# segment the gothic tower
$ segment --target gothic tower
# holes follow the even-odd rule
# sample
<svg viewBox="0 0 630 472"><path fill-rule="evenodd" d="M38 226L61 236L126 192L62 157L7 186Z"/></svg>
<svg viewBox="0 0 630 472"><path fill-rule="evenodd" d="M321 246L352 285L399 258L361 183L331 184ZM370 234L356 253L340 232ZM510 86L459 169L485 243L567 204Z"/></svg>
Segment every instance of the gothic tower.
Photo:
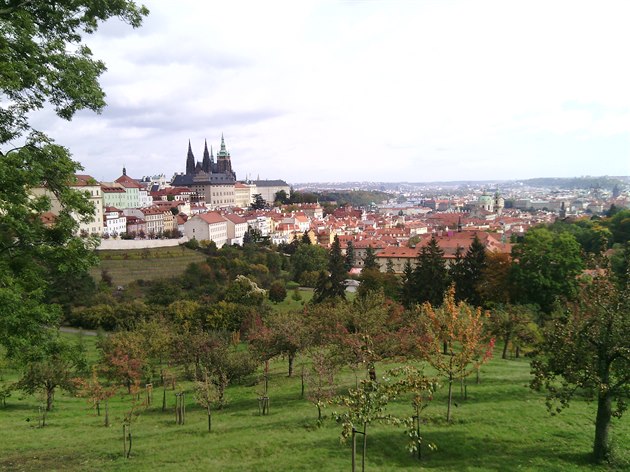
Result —
<svg viewBox="0 0 630 472"><path fill-rule="evenodd" d="M202 170L206 173L211 173L210 155L208 151L207 142L205 139L204 148L202 166Z"/></svg>
<svg viewBox="0 0 630 472"><path fill-rule="evenodd" d="M195 160L191 147L190 139L188 149L186 164L186 175L190 175L194 174L195 170Z"/></svg>

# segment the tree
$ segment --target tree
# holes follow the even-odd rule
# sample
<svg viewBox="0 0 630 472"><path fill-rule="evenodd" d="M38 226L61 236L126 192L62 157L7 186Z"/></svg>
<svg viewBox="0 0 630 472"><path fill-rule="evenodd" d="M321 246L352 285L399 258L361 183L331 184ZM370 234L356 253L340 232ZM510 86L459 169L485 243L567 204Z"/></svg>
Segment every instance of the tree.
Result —
<svg viewBox="0 0 630 472"><path fill-rule="evenodd" d="M363 270L368 270L372 269L376 270L380 270L379 265L377 261L375 251L370 244L366 249L366 253L363 259Z"/></svg>
<svg viewBox="0 0 630 472"><path fill-rule="evenodd" d="M55 389L60 388L73 392L76 387L74 380L85 367L85 360L82 346L78 344L71 345L59 338L56 338L46 344L46 350L40 358L29 362L23 375L15 386L29 394L33 394L39 391L44 394L46 411L52 411Z"/></svg>
<svg viewBox="0 0 630 472"><path fill-rule="evenodd" d="M300 282L301 277L304 272L318 272L325 269L328 263L328 257L325 249L317 245L310 245L300 244L297 248L295 252L291 257L291 263L293 271L293 280Z"/></svg>
<svg viewBox="0 0 630 472"><path fill-rule="evenodd" d="M355 252L354 251L354 245L352 241L350 240L347 244L345 258L345 267L347 272L350 272L354 265Z"/></svg>
<svg viewBox="0 0 630 472"><path fill-rule="evenodd" d="M77 223L74 218L90 218L93 208L86 196L69 188L80 165L72 160L68 150L56 144L45 134L34 129L29 121L33 113L50 105L60 118L68 120L81 108L99 112L106 103L97 79L106 68L102 62L94 59L89 48L82 43L82 35L94 32L100 23L112 17L117 17L137 28L148 10L128 0L103 2L96 0L71 1L63 0L55 3L35 2L5 2L0 9L0 21L3 39L0 43L0 128L0 265L0 343L6 347L9 356L38 356L31 351L45 344L48 332L43 328L57 324L60 312L55 305L47 304L44 295L47 287L56 278L84 271L95 261L91 253L94 241L75 237ZM50 194L59 202L62 211L53 219L42 219L42 215L52 209ZM32 197L35 188L45 188L49 194Z"/></svg>
<svg viewBox="0 0 630 472"><path fill-rule="evenodd" d="M423 356L432 367L447 378L448 386L447 422L451 421L452 385L454 380L465 378L491 357L495 339L486 340L484 329L485 317L480 308L475 309L465 302L455 303L455 289L451 286L444 298L441 308L436 309L429 303L423 304L421 321L424 329L424 339L418 347ZM447 352L442 353L442 343L448 347Z"/></svg>
<svg viewBox="0 0 630 472"><path fill-rule="evenodd" d="M212 429L212 407L218 400L218 394L216 386L216 382L212 382L207 370L208 369L203 369L203 376L200 380L196 380L194 386L194 395L198 404L206 409L208 421L208 432L210 433Z"/></svg>
<svg viewBox="0 0 630 472"><path fill-rule="evenodd" d="M415 292L415 301L419 303L427 302L436 307L440 306L449 283L448 278L448 274L444 258L444 252L439 246L434 235L427 244L422 247L417 259L417 263L413 273L413 277Z"/></svg>
<svg viewBox="0 0 630 472"><path fill-rule="evenodd" d="M267 204L262 195L258 193L253 195L254 201L250 204L250 208L253 210L261 210L267 208Z"/></svg>
<svg viewBox="0 0 630 472"><path fill-rule="evenodd" d="M620 418L626 407L625 403L630 393L630 341L627 334L630 330L630 284L620 288L605 274L582 286L577 300L568 304L566 312L556 320L547 332L532 364L533 379L530 386L537 390L547 390L547 407L553 415L569 405L575 395L584 394L589 398L596 398L597 404L593 450L594 460L599 463L610 458L609 432L613 415Z"/></svg>
<svg viewBox="0 0 630 472"><path fill-rule="evenodd" d="M328 275L324 277L321 274L314 292L313 303L320 303L328 299L341 299L345 300L345 281L347 274L345 268L344 259L341 250L339 238L336 235L329 253L328 266Z"/></svg>
<svg viewBox="0 0 630 472"><path fill-rule="evenodd" d="M275 303L280 303L285 300L287 295L287 291L285 285L282 281L277 280L273 282L269 290L268 296L271 301Z"/></svg>
<svg viewBox="0 0 630 472"><path fill-rule="evenodd" d="M580 246L573 235L566 232L558 234L542 227L530 229L525 235L523 242L516 244L512 251L512 258L517 262L514 267L514 279L518 287L520 296L518 302L526 304L537 303L545 313L551 313L555 301L561 298L572 299L576 297L578 285L577 278L585 266L580 253Z"/></svg>
<svg viewBox="0 0 630 472"><path fill-rule="evenodd" d="M520 343L532 343L537 340L537 335L539 331L538 327L535 323L535 310L532 306L507 304L505 305L496 305L492 311L489 320L490 329L493 334L503 341L502 359L507 359L507 353L510 343L516 344L517 348L516 356L518 357L520 347Z"/></svg>
<svg viewBox="0 0 630 472"><path fill-rule="evenodd" d="M318 425L322 420L322 410L333 398L335 394L335 386L334 377L337 369L333 362L322 350L316 349L311 353L311 362L310 367L306 374L307 395L307 399L317 407L318 413Z"/></svg>
<svg viewBox="0 0 630 472"><path fill-rule="evenodd" d="M274 204L279 205L281 205L288 204L290 200L285 190L281 190L277 192L276 191L274 198Z"/></svg>
<svg viewBox="0 0 630 472"><path fill-rule="evenodd" d="M481 306L482 302L481 298L477 289L477 285L486 266L487 260L485 247L481 242L476 234L474 238L465 254L462 261L462 273L460 278L455 282L459 300L464 300L475 306Z"/></svg>
<svg viewBox="0 0 630 472"><path fill-rule="evenodd" d="M294 361L297 354L309 345L309 339L302 314L299 312L281 312L277 311L270 314L265 321L265 323L259 326L250 333L249 339L252 346L262 361L266 361L278 355L286 356L288 363L288 375L290 378L293 374Z"/></svg>

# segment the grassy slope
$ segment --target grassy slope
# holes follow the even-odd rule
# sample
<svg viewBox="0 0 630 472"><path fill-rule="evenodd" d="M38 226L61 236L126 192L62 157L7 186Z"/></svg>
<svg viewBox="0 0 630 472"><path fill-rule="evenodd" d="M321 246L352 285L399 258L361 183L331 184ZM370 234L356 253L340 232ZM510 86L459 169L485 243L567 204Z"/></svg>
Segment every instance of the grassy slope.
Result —
<svg viewBox="0 0 630 472"><path fill-rule="evenodd" d="M270 388L271 408L269 416L259 417L256 398L259 386L235 386L228 390L228 408L214 414L214 433L207 434L205 412L194 404L192 395L187 395L187 423L183 426L174 425L174 393L168 390L169 411L161 413L161 389L156 388L154 406L142 413L134 425L133 457L129 460L122 459L121 417L130 400L125 396L116 396L111 405L113 427L103 428L102 420L86 409L86 401L58 393L56 407L49 417L49 427L36 429L37 403L34 397L20 398L19 393L14 393L5 409L0 409L0 470L170 470L174 469L240 471L350 470L350 448L339 444L339 426L328 420L321 428L315 428L316 408L300 398L300 379L286 377L286 362L279 361L272 364ZM394 470L481 471L525 470L564 471L593 470L587 462L593 435L594 405L577 402L559 416L551 418L546 412L542 396L528 391L529 369L526 360L510 361L495 359L483 369L481 385L469 385L467 401L456 400L453 425L445 425L445 388L439 392L433 404L426 410L427 424L423 425L425 441L437 443L437 452L425 451L425 459L421 465L404 450L405 438L402 431L387 425L375 425L369 429L367 470ZM627 417L613 422L613 435L621 462L630 465L630 425ZM410 411L408 401L401 400L391 407L394 412ZM354 383L354 376L349 371L340 378L346 387ZM386 368L379 365L380 374Z"/></svg>
<svg viewBox="0 0 630 472"><path fill-rule="evenodd" d="M180 275L191 262L206 261L206 256L201 253L186 248L174 247L145 250L111 251L98 251L101 263L91 271L92 275L96 280L100 281L101 270L107 270L112 277L114 286L121 285L125 286L136 280L151 280ZM126 253L128 259L124 258Z"/></svg>

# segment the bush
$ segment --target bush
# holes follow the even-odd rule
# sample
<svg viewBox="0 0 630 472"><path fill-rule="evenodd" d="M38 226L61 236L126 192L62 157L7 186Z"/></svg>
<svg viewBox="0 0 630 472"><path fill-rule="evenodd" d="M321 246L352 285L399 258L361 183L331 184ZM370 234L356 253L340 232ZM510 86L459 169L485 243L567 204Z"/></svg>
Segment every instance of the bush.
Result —
<svg viewBox="0 0 630 472"><path fill-rule="evenodd" d="M272 283L272 284L269 290L268 296L270 301L277 303L284 301L287 295L287 291L282 281L276 281Z"/></svg>

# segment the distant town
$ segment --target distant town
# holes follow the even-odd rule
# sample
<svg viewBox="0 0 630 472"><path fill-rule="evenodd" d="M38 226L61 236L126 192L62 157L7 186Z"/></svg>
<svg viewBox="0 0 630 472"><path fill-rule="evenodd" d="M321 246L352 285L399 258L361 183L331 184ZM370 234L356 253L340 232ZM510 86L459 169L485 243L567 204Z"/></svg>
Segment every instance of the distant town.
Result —
<svg viewBox="0 0 630 472"><path fill-rule="evenodd" d="M488 250L509 254L514 238L522 235L532 226L561 219L572 219L607 213L612 208L630 208L629 177L587 177L571 179L538 179L504 182L380 183L365 182L289 184L283 180L238 180L223 135L216 154L204 141L200 160L196 159L191 142L181 164L185 170L168 180L164 174L135 178L123 167L120 177L112 182L99 182L89 175L76 175L72 187L88 194L95 209L93 219L79 222L78 235L101 237L101 247L111 249L171 245L195 239L200 242L212 242L218 247L225 245L242 245L247 231L253 231L273 244L290 244L293 240L308 237L312 243L328 248L337 235L344 250L351 241L354 252L354 267L359 271L368 246L372 248L382 269L388 265L401 274L407 261L415 260L421 247L432 235L436 237L447 259L455 259L457 251L466 250L476 234ZM376 200L364 205L340 205L334 201L320 201L315 197L339 190L373 192ZM311 197L309 202L291 198L301 192ZM53 201L52 213L43 217L54 218L56 208Z"/></svg>

